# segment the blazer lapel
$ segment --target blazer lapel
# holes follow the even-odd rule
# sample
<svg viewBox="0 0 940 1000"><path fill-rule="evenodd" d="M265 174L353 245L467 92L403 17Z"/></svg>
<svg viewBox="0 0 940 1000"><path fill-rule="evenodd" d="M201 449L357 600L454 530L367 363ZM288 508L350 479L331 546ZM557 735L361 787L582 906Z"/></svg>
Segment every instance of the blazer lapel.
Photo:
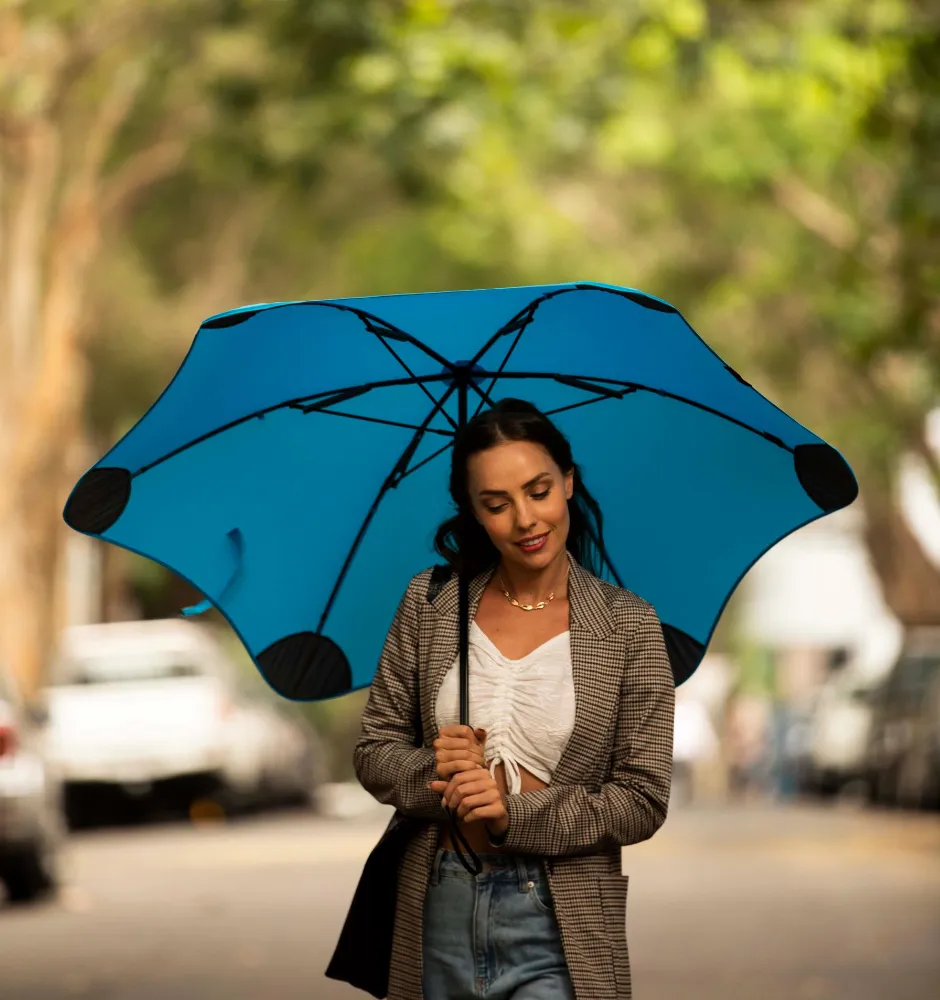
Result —
<svg viewBox="0 0 940 1000"><path fill-rule="evenodd" d="M609 733L619 693L619 678L596 669L597 664L604 663L603 644L616 627L601 582L589 572L569 553L569 626L576 713L574 730L553 776L553 783L572 783L580 781L597 766L598 746L604 745ZM424 729L432 741L437 736L436 713L436 697L444 676L459 655L458 581L455 573L443 586L432 602L434 611L432 647L427 658L421 694ZM469 622L474 620L484 590L495 573L495 565L471 579L469 590ZM474 723L471 704L470 725Z"/></svg>
<svg viewBox="0 0 940 1000"><path fill-rule="evenodd" d="M569 591L570 643L576 708L574 729L552 776L552 784L580 783L600 766L606 767L606 760L599 760L599 750L605 747L611 738L613 717L619 693L619 677L615 680L598 667L606 661L604 646L616 627L601 582L591 573L579 565L570 554Z"/></svg>

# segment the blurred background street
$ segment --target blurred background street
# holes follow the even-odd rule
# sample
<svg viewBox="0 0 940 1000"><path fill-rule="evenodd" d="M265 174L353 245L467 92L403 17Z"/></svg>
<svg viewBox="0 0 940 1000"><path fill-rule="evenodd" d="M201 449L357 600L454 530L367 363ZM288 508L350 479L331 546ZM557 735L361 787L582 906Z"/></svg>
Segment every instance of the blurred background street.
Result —
<svg viewBox="0 0 940 1000"><path fill-rule="evenodd" d="M940 994L940 16L915 0L628 0L409 1L99 0L0 0L0 1000L334 999L359 995L322 977L364 862L388 815L357 787L351 759L368 690L305 706L276 698L220 615L180 616L204 597L160 565L67 529L61 514L72 484L144 414L175 374L204 318L249 303L587 280L639 288L675 304L711 347L762 394L840 450L859 478L859 501L779 542L750 569L728 602L701 666L677 694L673 804L666 826L651 842L624 851L630 880L629 935L637 1000L927 1000Z"/></svg>
<svg viewBox="0 0 940 1000"><path fill-rule="evenodd" d="M847 809L740 807L677 810L654 840L624 851L624 871L631 876L628 922L636 995L649 999L759 997L768 1000L916 1000L933 996L940 971L940 820ZM5 914L0 941L5 996L28 1000L75 997L153 1000L170 996L184 1000L351 999L362 994L322 977L362 865L388 814L383 808L355 819L337 820L284 813L225 826L152 825L135 831L105 829L76 836L69 853L69 887L58 903L36 911Z"/></svg>

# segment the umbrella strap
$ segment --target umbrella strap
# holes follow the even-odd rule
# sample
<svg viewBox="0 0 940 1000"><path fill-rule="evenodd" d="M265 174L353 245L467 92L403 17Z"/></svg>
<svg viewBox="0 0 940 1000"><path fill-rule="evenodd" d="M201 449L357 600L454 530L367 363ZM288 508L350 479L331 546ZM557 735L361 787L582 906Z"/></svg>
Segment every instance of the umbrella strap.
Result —
<svg viewBox="0 0 940 1000"><path fill-rule="evenodd" d="M219 593L217 601L221 599L239 576L243 565L244 543L242 534L239 528L233 528L226 534L230 542L233 556L234 567L227 581ZM184 607L180 613L184 616L189 617L203 614L212 607L212 602L207 599L196 605Z"/></svg>
<svg viewBox="0 0 940 1000"><path fill-rule="evenodd" d="M461 863L471 875L478 875L482 870L482 864L477 856L470 846L459 827L459 819L455 809L448 807L447 811L450 816L452 825L452 837L455 851ZM473 868L464 857L458 842L462 842L468 853L473 860Z"/></svg>

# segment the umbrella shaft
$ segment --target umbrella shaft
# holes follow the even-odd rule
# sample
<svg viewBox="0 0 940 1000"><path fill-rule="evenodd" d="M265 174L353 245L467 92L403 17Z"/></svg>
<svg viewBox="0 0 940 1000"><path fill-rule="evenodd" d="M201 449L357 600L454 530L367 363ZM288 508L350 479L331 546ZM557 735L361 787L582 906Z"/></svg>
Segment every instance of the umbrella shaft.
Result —
<svg viewBox="0 0 940 1000"><path fill-rule="evenodd" d="M459 674L460 684L459 705L461 725L469 725L469 672L468 657L469 635L469 581L464 572L458 574L460 667ZM467 396L468 388L466 379L461 379L458 386L458 429L462 430L467 424Z"/></svg>

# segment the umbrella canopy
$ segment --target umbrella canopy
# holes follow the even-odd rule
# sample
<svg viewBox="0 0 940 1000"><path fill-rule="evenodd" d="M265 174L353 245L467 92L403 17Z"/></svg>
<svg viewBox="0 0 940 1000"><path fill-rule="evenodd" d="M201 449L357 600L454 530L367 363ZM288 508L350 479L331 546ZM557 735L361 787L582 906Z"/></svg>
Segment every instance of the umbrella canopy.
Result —
<svg viewBox="0 0 940 1000"><path fill-rule="evenodd" d="M268 682L285 697L304 701L329 698L370 685L388 628L407 580L436 560L431 544L436 525L453 513L447 489L453 433L479 410L506 395L529 400L559 424L605 517L605 577L654 604L663 625L677 685L698 666L727 599L754 561L790 532L854 501L858 491L854 475L839 453L762 396L713 352L672 305L633 289L579 282L571 284L255 305L214 316L202 324L176 376L150 410L74 487L63 516L73 528L148 557L192 583L228 620Z"/></svg>

